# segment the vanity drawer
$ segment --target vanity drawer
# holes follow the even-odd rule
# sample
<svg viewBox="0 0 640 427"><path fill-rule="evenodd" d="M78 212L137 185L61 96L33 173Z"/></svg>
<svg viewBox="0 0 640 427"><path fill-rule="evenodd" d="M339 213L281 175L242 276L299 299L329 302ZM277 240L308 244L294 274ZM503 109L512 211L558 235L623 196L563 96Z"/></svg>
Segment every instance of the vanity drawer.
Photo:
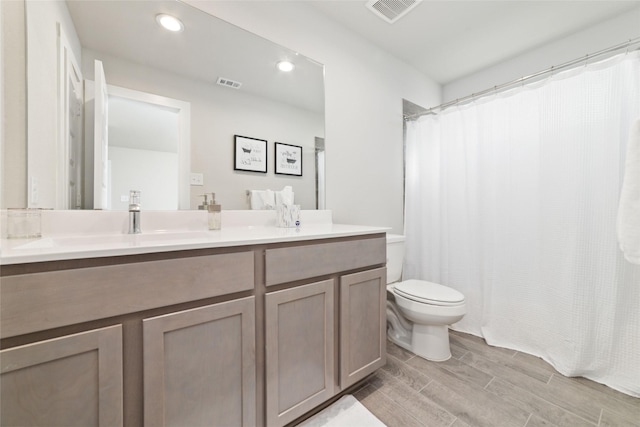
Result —
<svg viewBox="0 0 640 427"><path fill-rule="evenodd" d="M0 334L3 338L135 312L254 289L254 252L248 251L236 253L178 258L123 264L7 276L2 278L2 297L0 303Z"/></svg>
<svg viewBox="0 0 640 427"><path fill-rule="evenodd" d="M303 279L342 272L370 266L386 264L386 241L385 237L370 238L281 248L265 250L266 276L266 286L274 285Z"/></svg>

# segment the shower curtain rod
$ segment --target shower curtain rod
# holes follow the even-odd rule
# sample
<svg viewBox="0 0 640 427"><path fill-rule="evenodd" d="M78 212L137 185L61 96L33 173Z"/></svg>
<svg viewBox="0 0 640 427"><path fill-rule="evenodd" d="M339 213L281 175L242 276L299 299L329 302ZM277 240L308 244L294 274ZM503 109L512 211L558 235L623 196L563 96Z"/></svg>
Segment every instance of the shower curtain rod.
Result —
<svg viewBox="0 0 640 427"><path fill-rule="evenodd" d="M626 48L627 53L631 50L640 49L640 37L636 37L625 42L567 62L561 64L530 75L519 78L470 95L432 107L423 112L404 116L404 121L414 120L422 116L431 114L435 115L439 113L433 110L439 109L440 112L451 106L462 104L476 99L492 93L496 93L548 74L552 74L558 71L583 63L587 64L589 60L593 59L617 52Z"/></svg>

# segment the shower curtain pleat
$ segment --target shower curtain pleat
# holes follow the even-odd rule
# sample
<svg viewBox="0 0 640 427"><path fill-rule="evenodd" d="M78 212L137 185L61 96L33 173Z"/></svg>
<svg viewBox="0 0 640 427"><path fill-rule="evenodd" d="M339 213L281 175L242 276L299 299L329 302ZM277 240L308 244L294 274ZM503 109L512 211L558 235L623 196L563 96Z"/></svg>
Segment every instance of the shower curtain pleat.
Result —
<svg viewBox="0 0 640 427"><path fill-rule="evenodd" d="M624 169L626 146L631 125L640 115L640 60L637 54L627 54L554 76L549 80L482 100L407 124L406 209L405 233L407 237L404 277L427 280L450 286L466 294L468 314L453 328L484 337L488 343L541 356L565 375L587 377L634 396L640 396L640 267L625 260L616 241L616 217Z"/></svg>

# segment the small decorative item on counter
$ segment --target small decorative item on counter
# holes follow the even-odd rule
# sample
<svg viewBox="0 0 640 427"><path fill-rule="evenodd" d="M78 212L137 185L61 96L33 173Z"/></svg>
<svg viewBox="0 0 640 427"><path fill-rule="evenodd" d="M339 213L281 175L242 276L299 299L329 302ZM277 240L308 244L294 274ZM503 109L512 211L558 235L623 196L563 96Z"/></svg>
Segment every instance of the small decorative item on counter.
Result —
<svg viewBox="0 0 640 427"><path fill-rule="evenodd" d="M208 198L208 193L206 193L202 195L199 196L204 198L203 203L200 205L198 205L198 210L207 210L208 208L209 203Z"/></svg>
<svg viewBox="0 0 640 427"><path fill-rule="evenodd" d="M212 198L211 202L207 205L208 215L208 226L209 230L221 230L221 205L216 203L215 197L215 193L210 193L212 194Z"/></svg>
<svg viewBox="0 0 640 427"><path fill-rule="evenodd" d="M276 219L276 223L278 227L284 227L288 228L293 227L299 227L300 221L300 205L290 205L282 204L277 206L276 212L277 214Z"/></svg>
<svg viewBox="0 0 640 427"><path fill-rule="evenodd" d="M7 211L6 233L8 239L33 238L41 238L41 210L32 208L9 208Z"/></svg>
<svg viewBox="0 0 640 427"><path fill-rule="evenodd" d="M200 196L204 198L202 205L198 205L198 210L206 210L207 214L208 230L221 230L221 205L217 204L215 198L215 193L206 193ZM211 194L211 201L208 200L209 194Z"/></svg>

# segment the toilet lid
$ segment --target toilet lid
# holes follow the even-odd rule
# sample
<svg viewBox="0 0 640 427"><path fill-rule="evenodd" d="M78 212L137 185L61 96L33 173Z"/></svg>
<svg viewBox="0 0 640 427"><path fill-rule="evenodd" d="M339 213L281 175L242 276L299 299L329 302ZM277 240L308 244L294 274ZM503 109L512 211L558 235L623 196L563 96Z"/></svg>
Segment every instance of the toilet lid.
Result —
<svg viewBox="0 0 640 427"><path fill-rule="evenodd" d="M464 302L464 295L458 291L449 287L422 280L408 280L395 284L394 288L395 292L404 297L415 301L428 304L444 306L453 305L458 305Z"/></svg>

